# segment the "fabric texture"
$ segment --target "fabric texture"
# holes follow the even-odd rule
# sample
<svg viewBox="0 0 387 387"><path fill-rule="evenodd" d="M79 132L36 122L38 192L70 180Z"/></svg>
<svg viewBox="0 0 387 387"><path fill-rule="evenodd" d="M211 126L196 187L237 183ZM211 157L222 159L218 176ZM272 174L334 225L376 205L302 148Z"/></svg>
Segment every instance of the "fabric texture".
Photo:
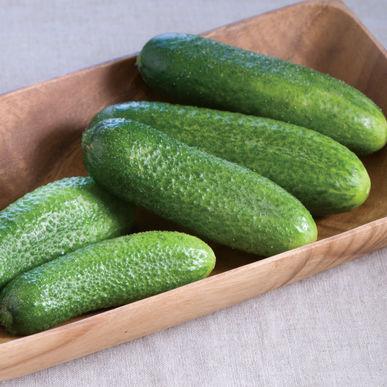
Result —
<svg viewBox="0 0 387 387"><path fill-rule="evenodd" d="M188 386L352 386L387 386L387 248L308 279L271 292L250 301L162 332L12 381L2 383L7 386ZM180 1L172 0L79 0L1 0L0 5L0 93L5 92L139 50L148 38L156 34L168 31L197 33L294 2L283 0L215 0ZM387 43L386 0L349 0L348 4L382 43Z"/></svg>

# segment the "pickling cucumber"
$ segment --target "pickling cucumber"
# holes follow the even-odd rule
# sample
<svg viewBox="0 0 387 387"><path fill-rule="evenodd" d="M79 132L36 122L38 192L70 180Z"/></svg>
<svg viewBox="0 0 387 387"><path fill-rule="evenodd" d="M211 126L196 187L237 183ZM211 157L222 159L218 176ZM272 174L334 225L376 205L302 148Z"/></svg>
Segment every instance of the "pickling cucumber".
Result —
<svg viewBox="0 0 387 387"><path fill-rule="evenodd" d="M177 101L272 118L316 130L336 140L359 154L366 154L380 150L387 142L387 122L381 110L368 98L358 90L332 77L302 66L290 63L280 59L244 50L195 35L183 34L164 34L155 37L146 43L137 59L138 68L145 82L151 87L171 97Z"/></svg>
<svg viewBox="0 0 387 387"><path fill-rule="evenodd" d="M317 236L316 225L308 210L294 197L275 183L246 168L188 146L145 124L135 121L116 118L104 120L86 129L82 141L85 165L91 176L102 186L118 197L147 208L161 216L187 227L200 235L231 247L264 256L271 255L306 244L315 240Z"/></svg>
<svg viewBox="0 0 387 387"><path fill-rule="evenodd" d="M20 198L0 212L0 288L17 275L34 267L91 243L121 235L129 230L133 222L133 211L132 207L96 185L93 179L89 177L71 177L56 181L40 187Z"/></svg>

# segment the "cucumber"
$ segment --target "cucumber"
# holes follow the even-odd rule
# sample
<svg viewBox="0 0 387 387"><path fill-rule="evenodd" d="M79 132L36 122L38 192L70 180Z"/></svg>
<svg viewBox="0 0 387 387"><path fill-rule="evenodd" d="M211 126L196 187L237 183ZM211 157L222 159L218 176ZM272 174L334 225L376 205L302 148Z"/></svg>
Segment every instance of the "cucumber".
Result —
<svg viewBox="0 0 387 387"><path fill-rule="evenodd" d="M120 235L129 230L133 221L133 208L97 186L91 177L70 177L48 184L27 194L0 212L0 288L17 275L32 268L85 245Z"/></svg>
<svg viewBox="0 0 387 387"><path fill-rule="evenodd" d="M181 34L164 34L153 38L144 46L137 60L138 68L145 82L151 87L173 98L179 102L220 108L226 110L267 117L291 123L318 131L336 140L359 154L367 154L380 150L387 142L387 124L384 115L374 103L359 91L343 82L308 68L271 57L244 50L195 35Z"/></svg>
<svg viewBox="0 0 387 387"><path fill-rule="evenodd" d="M21 275L9 283L0 293L0 322L10 334L26 335L47 329L71 318L94 310L122 305L140 299L204 278L211 272L215 264L215 256L210 247L196 237L176 232L145 232L103 241L88 246L54 260Z"/></svg>
<svg viewBox="0 0 387 387"><path fill-rule="evenodd" d="M283 189L269 180L246 168L206 153L180 142L145 124L135 121L116 118L102 121L86 130L82 142L86 168L96 181L117 196L146 208L161 216L185 226L199 234L217 242L242 250L264 256L275 254L315 241L317 235L316 226L308 210L295 198Z"/></svg>
<svg viewBox="0 0 387 387"><path fill-rule="evenodd" d="M271 119L215 110L157 102L133 101L107 107L94 117L93 124L108 118L129 118L149 125L189 145L249 168L273 181L295 196L316 216L345 211L360 205L366 200L370 189L370 180L366 170L357 156L345 147L330 138L315 131Z"/></svg>

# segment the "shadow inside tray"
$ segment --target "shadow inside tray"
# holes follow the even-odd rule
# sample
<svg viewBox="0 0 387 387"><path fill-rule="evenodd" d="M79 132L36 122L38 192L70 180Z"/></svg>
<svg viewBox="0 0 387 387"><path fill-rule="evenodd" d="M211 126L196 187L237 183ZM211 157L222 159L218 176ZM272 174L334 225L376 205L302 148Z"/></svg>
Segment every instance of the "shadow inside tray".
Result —
<svg viewBox="0 0 387 387"><path fill-rule="evenodd" d="M214 251L217 258L216 266L211 275L213 275L251 263L261 259L262 257L252 254L245 253L213 242L196 234L196 233L189 229L170 221L164 219L143 208L137 207L135 214L135 224L133 232L137 232L153 230L163 230L183 232L197 236L209 244Z"/></svg>
<svg viewBox="0 0 387 387"><path fill-rule="evenodd" d="M109 93L108 97L109 103L101 106L99 110L108 105L134 100L160 101L173 102L172 99L169 99L157 93L149 88L142 79L140 74L137 69L135 62L136 62L136 57L131 57L112 64L105 72L102 84L102 87Z"/></svg>
<svg viewBox="0 0 387 387"><path fill-rule="evenodd" d="M29 158L29 165L17 166L19 173L13 174L12 179L8 180L13 184L0 185L0 209L4 207L26 193L46 183L68 176L83 175L86 173L83 166L80 144L81 133L83 129L70 122L65 124L52 128L47 136L40 136L28 147L28 154L24 156ZM12 173L13 169L9 169L7 173ZM20 160L14 156L16 163Z"/></svg>
<svg viewBox="0 0 387 387"><path fill-rule="evenodd" d="M368 223L375 220L387 217L387 147L384 147L383 149L362 159L370 176L371 182L371 189L369 197L364 204L359 207L348 212L328 216L317 219L319 234L319 239L326 238Z"/></svg>

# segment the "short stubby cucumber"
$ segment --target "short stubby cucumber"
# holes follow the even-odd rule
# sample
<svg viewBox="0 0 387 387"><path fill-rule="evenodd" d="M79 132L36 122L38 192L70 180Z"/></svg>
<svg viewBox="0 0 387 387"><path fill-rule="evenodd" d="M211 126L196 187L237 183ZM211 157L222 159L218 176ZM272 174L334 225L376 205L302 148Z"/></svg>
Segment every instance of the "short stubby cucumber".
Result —
<svg viewBox="0 0 387 387"><path fill-rule="evenodd" d="M144 207L163 217L176 222L210 239L229 246L264 256L271 255L315 241L317 232L315 223L307 209L299 201L286 191L268 179L246 168L188 146L145 124L135 121L116 118L102 121L86 130L82 143L84 151L86 168L96 181L117 196Z"/></svg>
<svg viewBox="0 0 387 387"><path fill-rule="evenodd" d="M120 235L129 230L133 221L133 212L131 207L127 204L96 185L93 179L89 177L71 177L56 181L39 188L19 199L0 212L0 288L17 275L32 268L85 245Z"/></svg>
<svg viewBox="0 0 387 387"><path fill-rule="evenodd" d="M356 153L367 154L378 150L386 144L387 136L387 122L381 110L368 98L358 90L332 77L302 66L294 64L275 58L244 50L195 35L183 34L165 34L152 38L143 48L137 60L138 68L145 82L151 87L181 102L197 105L213 107L276 119L319 131L345 145Z"/></svg>
<svg viewBox="0 0 387 387"><path fill-rule="evenodd" d="M356 155L347 148L330 138L315 131L271 119L209 109L158 102L134 101L107 107L94 117L93 123L110 118L126 118L136 120L156 128L182 142L249 168L270 179L294 195L316 216L345 211L360 205L366 200L370 190L370 181L367 171Z"/></svg>
<svg viewBox="0 0 387 387"><path fill-rule="evenodd" d="M12 334L23 335L30 334L47 329L71 318L95 310L121 305L181 286L206 277L215 266L215 256L210 247L196 237L176 232L154 231L125 236L96 243L75 251L20 275L8 284L0 293L0 323Z"/></svg>

